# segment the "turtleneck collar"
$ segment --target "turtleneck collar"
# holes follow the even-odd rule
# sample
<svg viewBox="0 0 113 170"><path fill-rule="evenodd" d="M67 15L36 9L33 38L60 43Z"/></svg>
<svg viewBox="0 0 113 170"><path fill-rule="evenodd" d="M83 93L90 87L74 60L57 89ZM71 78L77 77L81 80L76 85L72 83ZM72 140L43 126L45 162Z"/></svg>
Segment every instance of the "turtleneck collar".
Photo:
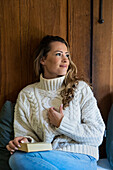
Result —
<svg viewBox="0 0 113 170"><path fill-rule="evenodd" d="M43 78L42 73L40 76L40 82L41 88L48 91L57 90L62 87L64 79L65 79L65 76L60 77L52 79L49 79Z"/></svg>

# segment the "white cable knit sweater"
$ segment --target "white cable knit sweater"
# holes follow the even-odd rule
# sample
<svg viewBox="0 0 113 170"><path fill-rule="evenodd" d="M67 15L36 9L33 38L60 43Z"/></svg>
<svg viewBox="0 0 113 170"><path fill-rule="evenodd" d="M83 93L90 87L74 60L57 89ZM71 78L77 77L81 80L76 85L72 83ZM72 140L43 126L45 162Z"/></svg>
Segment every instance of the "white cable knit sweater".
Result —
<svg viewBox="0 0 113 170"><path fill-rule="evenodd" d="M98 151L98 146L102 143L105 126L103 121L99 110L97 106L97 102L93 95L93 94L89 86L84 82L80 80L75 91L74 99L70 102L69 107L63 110L64 116L62 120L59 128L55 128L54 126L49 124L48 113L47 115L49 107L54 107L59 110L59 108L62 102L62 98L59 94L64 87L63 83L65 76L53 79L45 79L40 75L40 82L30 85L24 88L19 94L15 108L14 121L14 127L15 137L20 136L26 136L30 138L34 142L42 141L47 142L52 142L53 149L78 153L86 154L90 155L94 157L98 160L99 156Z"/></svg>

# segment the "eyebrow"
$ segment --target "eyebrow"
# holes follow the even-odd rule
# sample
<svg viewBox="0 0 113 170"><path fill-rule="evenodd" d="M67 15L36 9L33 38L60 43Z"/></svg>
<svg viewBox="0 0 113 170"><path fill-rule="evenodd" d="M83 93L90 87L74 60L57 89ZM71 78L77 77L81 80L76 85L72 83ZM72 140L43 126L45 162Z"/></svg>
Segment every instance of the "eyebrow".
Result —
<svg viewBox="0 0 113 170"><path fill-rule="evenodd" d="M63 53L62 51L58 50L54 51L55 52L59 52ZM69 53L68 51L64 53Z"/></svg>

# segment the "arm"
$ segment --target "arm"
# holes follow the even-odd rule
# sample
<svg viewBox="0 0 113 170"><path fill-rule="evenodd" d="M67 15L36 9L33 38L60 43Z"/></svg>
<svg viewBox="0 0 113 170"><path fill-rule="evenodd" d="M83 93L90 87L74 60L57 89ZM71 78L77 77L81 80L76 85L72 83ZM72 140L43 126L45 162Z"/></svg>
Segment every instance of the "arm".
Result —
<svg viewBox="0 0 113 170"><path fill-rule="evenodd" d="M80 103L81 113L81 122L79 123L75 120L71 120L64 115L64 116L59 127L58 129L57 127L57 131L71 138L77 142L78 143L83 144L87 144L95 146L99 146L102 143L104 131L105 130L105 126L100 113L99 109L98 109L96 100L94 97L92 92L90 88L86 83L85 86L82 90L81 93L82 95Z"/></svg>
<svg viewBox="0 0 113 170"><path fill-rule="evenodd" d="M14 133L15 137L22 136L27 137L25 138L29 138L27 139L32 142L32 143L37 142L39 141L38 137L31 126L30 121L30 115L31 109L30 104L24 92L20 92L20 94L19 94L15 108L14 119Z"/></svg>
<svg viewBox="0 0 113 170"><path fill-rule="evenodd" d="M32 128L29 120L30 112L30 105L28 100L27 99L26 95L22 92L19 93L21 94L19 94L15 108L14 117L14 130L15 138L9 142L7 146L6 147L10 152L12 155L15 150L18 150L18 147L20 147L20 143L24 143L25 141L26 143L33 142L31 143L39 141L38 138L38 137L34 132Z"/></svg>

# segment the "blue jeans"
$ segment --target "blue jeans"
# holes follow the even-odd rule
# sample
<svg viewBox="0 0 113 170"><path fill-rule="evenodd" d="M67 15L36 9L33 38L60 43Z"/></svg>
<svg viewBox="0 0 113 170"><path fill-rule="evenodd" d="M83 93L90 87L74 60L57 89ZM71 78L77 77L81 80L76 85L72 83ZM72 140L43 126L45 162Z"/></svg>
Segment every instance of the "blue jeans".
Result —
<svg viewBox="0 0 113 170"><path fill-rule="evenodd" d="M54 150L50 151L43 151L27 153L19 151L17 151L11 156L9 160L9 164L12 170L96 170L97 168L97 163L95 158L94 157L83 154L69 152L61 151L57 151Z"/></svg>

